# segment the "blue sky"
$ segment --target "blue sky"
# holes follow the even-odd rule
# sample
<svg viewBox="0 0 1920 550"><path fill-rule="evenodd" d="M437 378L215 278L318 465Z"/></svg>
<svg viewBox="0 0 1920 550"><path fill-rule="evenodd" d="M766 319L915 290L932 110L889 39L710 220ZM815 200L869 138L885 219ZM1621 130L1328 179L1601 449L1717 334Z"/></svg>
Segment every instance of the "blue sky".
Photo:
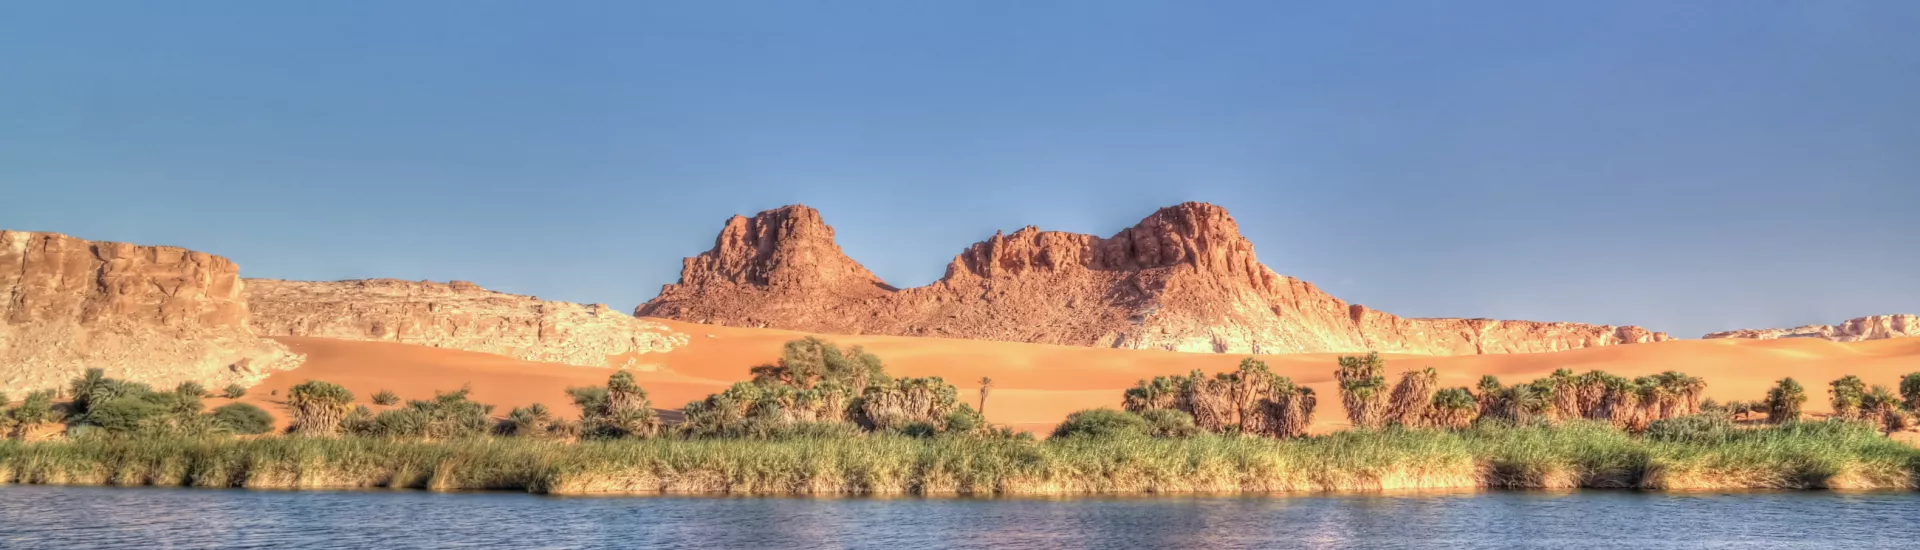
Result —
<svg viewBox="0 0 1920 550"><path fill-rule="evenodd" d="M821 209L849 254L897 286L926 285L968 243L1022 226L1110 235L1164 205L1203 199L1230 209L1266 264L1356 302L1403 315L1489 317L1642 325L1692 338L1711 330L1833 321L1865 314L1920 311L1920 257L1913 242L1920 206L1920 2L1794 2L648 2L6 3L0 20L0 227L63 232L87 238L185 246L231 257L250 277L462 279L505 291L630 308L676 278L680 259L708 248L725 217L800 201Z"/></svg>

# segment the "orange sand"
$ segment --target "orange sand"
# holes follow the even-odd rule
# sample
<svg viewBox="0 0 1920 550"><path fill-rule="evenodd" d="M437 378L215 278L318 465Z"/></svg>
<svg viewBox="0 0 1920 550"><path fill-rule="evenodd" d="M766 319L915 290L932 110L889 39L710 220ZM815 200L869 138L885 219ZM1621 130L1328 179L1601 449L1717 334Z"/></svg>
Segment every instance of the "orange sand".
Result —
<svg viewBox="0 0 1920 550"><path fill-rule="evenodd" d="M1775 380L1792 375L1809 389L1808 412L1826 411L1825 384L1848 373L1894 388L1903 373L1920 371L1920 338L1851 343L1804 339L1776 340L1695 340L1603 347L1551 353L1444 357L1388 355L1389 372L1433 366L1439 372L1443 386L1472 386L1482 374L1493 374L1510 384L1545 376L1558 367L1583 372L1598 369L1629 377L1676 369L1709 381L1708 397L1720 400L1758 400ZM1141 379L1199 369L1212 372L1234 368L1244 356L1092 348L932 338L828 335L823 338L845 345L860 345L883 358L892 374L941 377L958 386L969 403L977 399L978 380L985 375L995 382L985 410L990 421L1028 430L1046 430L1073 410L1118 406L1123 390ZM277 413L287 387L312 378L344 384L365 402L380 389L392 389L404 399L423 399L471 383L474 400L498 405L495 415L538 401L571 414L564 387L604 383L610 370L518 361L495 355L398 344L285 337L278 339L309 358L301 368L273 375L244 398ZM776 359L783 342L806 335L792 331L735 328L658 320L692 336L690 344L667 353L636 356L643 368L635 373L658 409L674 409L747 378L749 367ZM1345 425L1331 380L1336 354L1261 356L1275 372L1311 386L1322 395L1315 431L1339 429Z"/></svg>

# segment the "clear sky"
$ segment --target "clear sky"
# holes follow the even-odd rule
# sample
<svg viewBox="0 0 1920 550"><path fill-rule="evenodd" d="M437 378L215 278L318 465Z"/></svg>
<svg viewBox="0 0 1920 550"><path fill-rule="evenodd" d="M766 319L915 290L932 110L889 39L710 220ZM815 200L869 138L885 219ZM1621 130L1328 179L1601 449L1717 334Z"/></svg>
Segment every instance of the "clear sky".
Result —
<svg viewBox="0 0 1920 550"><path fill-rule="evenodd" d="M1339 297L1402 315L1488 317L1642 325L1692 338L1710 330L1823 322L1920 306L1920 1L1302 2L260 2L187 2L11 2L0 5L0 227L193 248L232 257L248 277L466 279L497 290L630 308L676 279L681 258L706 250L726 217L799 201L820 208L849 254L898 287L928 284L966 244L1022 226L1110 235L1164 205L1199 199L1228 207L1270 268L1317 283Z"/></svg>

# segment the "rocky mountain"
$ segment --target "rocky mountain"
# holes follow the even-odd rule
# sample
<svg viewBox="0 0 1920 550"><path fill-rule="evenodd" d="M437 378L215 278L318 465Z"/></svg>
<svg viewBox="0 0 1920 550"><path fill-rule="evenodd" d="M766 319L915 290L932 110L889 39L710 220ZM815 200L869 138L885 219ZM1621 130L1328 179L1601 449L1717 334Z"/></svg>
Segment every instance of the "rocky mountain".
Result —
<svg viewBox="0 0 1920 550"><path fill-rule="evenodd" d="M1161 209L1136 225L1107 238L1026 228L969 246L951 261L939 282L904 290L888 285L842 252L816 210L796 205L729 219L711 250L684 261L680 283L665 285L657 298L637 308L635 315L728 325L840 333L947 337L1072 345L1226 353L1381 352L1443 355L1535 352L1668 340L1669 336L1638 327L1477 319L1407 319L1341 301L1304 281L1276 274L1261 263L1227 211L1206 203L1187 203Z"/></svg>
<svg viewBox="0 0 1920 550"><path fill-rule="evenodd" d="M1711 333L1702 337L1707 339L1730 338L1763 339L1796 338L1816 338L1844 342L1920 336L1920 316L1909 314L1893 314L1854 318L1837 325L1809 325L1788 329L1773 328L1769 329L1748 329Z"/></svg>
<svg viewBox="0 0 1920 550"><path fill-rule="evenodd" d="M59 387L88 368L103 368L111 375L166 388L183 381L196 381L214 389L235 381L249 386L273 371L295 367L301 358L276 342L255 336L249 329L245 286L234 263L221 257L179 248L89 241L55 233L0 231L0 296L7 300L0 307L0 388L15 394Z"/></svg>
<svg viewBox="0 0 1920 550"><path fill-rule="evenodd" d="M461 280L445 283L376 279L329 282L303 282L248 278L245 293L252 310L252 324L257 334L393 342L491 353L529 361L589 366L635 366L637 354L665 351L686 343L687 337L655 322L638 319L600 304L588 305L552 301L491 291Z"/></svg>

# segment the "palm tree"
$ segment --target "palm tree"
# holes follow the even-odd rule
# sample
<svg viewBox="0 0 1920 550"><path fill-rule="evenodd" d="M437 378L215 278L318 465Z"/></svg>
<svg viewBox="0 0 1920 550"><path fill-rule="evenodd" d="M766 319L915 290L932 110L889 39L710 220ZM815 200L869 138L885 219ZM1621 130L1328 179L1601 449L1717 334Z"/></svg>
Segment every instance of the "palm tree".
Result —
<svg viewBox="0 0 1920 550"><path fill-rule="evenodd" d="M1779 380L1774 387L1769 390L1765 404L1765 409L1768 415L1767 421L1772 424L1777 424L1799 420L1801 416L1801 408L1807 399L1802 386L1796 381L1790 377Z"/></svg>
<svg viewBox="0 0 1920 550"><path fill-rule="evenodd" d="M1392 391L1386 413L1387 421L1391 424L1415 428L1424 427L1430 419L1433 397L1437 383L1437 374L1431 367L1426 369L1406 371L1399 382Z"/></svg>
<svg viewBox="0 0 1920 550"><path fill-rule="evenodd" d="M292 418L292 432L304 435L332 435L337 432L340 423L350 409L354 398L352 393L344 387L323 381L310 380L290 388L287 402Z"/></svg>
<svg viewBox="0 0 1920 550"><path fill-rule="evenodd" d="M1442 389L1435 393L1432 398L1429 425L1450 429L1462 429L1471 425L1478 415L1478 405L1473 394L1466 387Z"/></svg>
<svg viewBox="0 0 1920 550"><path fill-rule="evenodd" d="M1867 390L1865 383L1855 375L1847 375L1830 383L1830 401L1835 417L1845 419L1860 419L1864 417L1863 403Z"/></svg>
<svg viewBox="0 0 1920 550"><path fill-rule="evenodd" d="M1370 429L1380 427L1386 407L1387 385L1383 375L1384 363L1376 351L1363 357L1345 356L1338 358L1339 367L1335 374L1340 386L1342 401L1350 421L1355 428Z"/></svg>
<svg viewBox="0 0 1920 550"><path fill-rule="evenodd" d="M1873 422L1885 433L1889 435L1895 431L1905 428L1908 422L1900 408L1900 399L1887 386L1875 385L1863 394L1861 410L1864 418Z"/></svg>
<svg viewBox="0 0 1920 550"><path fill-rule="evenodd" d="M1904 402L1905 407L1911 412L1920 413L1920 371L1904 375L1899 385L1899 390Z"/></svg>
<svg viewBox="0 0 1920 550"><path fill-rule="evenodd" d="M1561 418L1578 418L1582 416L1583 410L1580 403L1579 379L1571 369L1560 368L1556 370L1544 382L1553 390L1554 410L1555 416Z"/></svg>
<svg viewBox="0 0 1920 550"><path fill-rule="evenodd" d="M979 398L979 412L983 417L986 409L985 404L992 388L993 382L990 377L983 377L980 379Z"/></svg>
<svg viewBox="0 0 1920 550"><path fill-rule="evenodd" d="M1479 415L1483 417L1495 416L1498 404L1503 388L1497 377L1490 375L1482 375L1477 385L1476 402L1479 408Z"/></svg>

